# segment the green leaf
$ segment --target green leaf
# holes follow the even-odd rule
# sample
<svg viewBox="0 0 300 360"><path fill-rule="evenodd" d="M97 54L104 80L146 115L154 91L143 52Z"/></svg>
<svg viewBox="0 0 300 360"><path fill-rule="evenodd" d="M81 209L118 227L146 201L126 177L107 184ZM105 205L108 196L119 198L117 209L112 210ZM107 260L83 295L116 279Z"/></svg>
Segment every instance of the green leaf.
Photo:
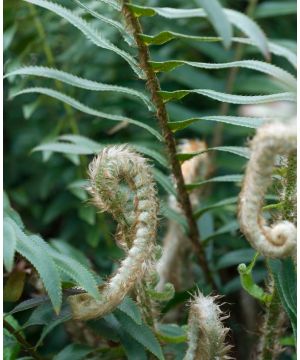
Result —
<svg viewBox="0 0 300 360"><path fill-rule="evenodd" d="M130 360L147 360L147 354L143 346L133 338L127 333L121 329L119 329L119 331L120 341L123 347L126 354L127 359Z"/></svg>
<svg viewBox="0 0 300 360"><path fill-rule="evenodd" d="M140 311L137 305L130 297L126 296L122 302L117 308L121 311L123 312L139 325L143 324L142 323L142 319Z"/></svg>
<svg viewBox="0 0 300 360"><path fill-rule="evenodd" d="M62 308L62 310L59 315L55 316L52 317L50 321L47 321L42 331L38 341L35 346L35 348L39 347L42 343L45 338L54 328L63 323L72 319L72 314L69 307L67 306Z"/></svg>
<svg viewBox="0 0 300 360"><path fill-rule="evenodd" d="M131 318L122 312L116 309L115 315L122 327L124 331L125 331L148 350L159 359L163 360L164 358L161 347L159 343L154 335L148 326L144 324L140 325L136 324Z"/></svg>
<svg viewBox="0 0 300 360"><path fill-rule="evenodd" d="M57 269L50 255L50 246L41 239L37 239L37 237L31 236L27 236L12 219L8 219L15 232L17 238L17 242L16 251L26 258L35 268L39 274L52 303L55 311L59 313L62 302L61 283L60 277Z"/></svg>
<svg viewBox="0 0 300 360"><path fill-rule="evenodd" d="M140 35L144 42L148 45L160 45L170 41L174 39L184 39L192 41L209 42L220 42L222 38L218 37L200 36L196 36L185 34L169 31L164 31L155 35L149 36L151 35L142 34ZM297 57L295 52L285 46L283 46L273 41L269 41L267 42L269 50L272 54L286 58L291 64L295 69L297 66ZM233 42L250 45L256 47L256 44L251 39L247 38L234 37L232 38ZM165 71L162 67L161 71Z"/></svg>
<svg viewBox="0 0 300 360"><path fill-rule="evenodd" d="M93 349L86 345L78 344L70 344L61 351L56 355L53 358L53 360L71 360L69 359L75 360L79 360L86 359L86 356L93 351Z"/></svg>
<svg viewBox="0 0 300 360"><path fill-rule="evenodd" d="M111 19L106 17L91 9L80 1L79 0L75 0L76 3L94 17L110 25L119 31L119 32L123 37L126 42L131 46L136 46L134 39L131 35L122 24L117 21Z"/></svg>
<svg viewBox="0 0 300 360"><path fill-rule="evenodd" d="M187 231L188 231L188 228L187 221L183 214L181 214L169 207L165 202L161 200L160 203L160 214L165 217L179 224Z"/></svg>
<svg viewBox="0 0 300 360"><path fill-rule="evenodd" d="M201 186L208 183L215 182L242 182L243 178L244 175L239 174L235 174L233 175L229 175L219 176L202 181L197 183L193 183L185 185L185 186L188 190L192 190Z"/></svg>
<svg viewBox="0 0 300 360"><path fill-rule="evenodd" d="M222 39L218 37L200 36L187 35L171 31L164 31L154 35L152 35L140 34L140 36L143 41L146 45L161 45L166 43L174 39L184 39L197 41L208 42L218 42ZM166 71L164 70L159 70L162 71Z"/></svg>
<svg viewBox="0 0 300 360"><path fill-rule="evenodd" d="M49 255L50 255L59 269L68 276L75 281L76 285L78 285L84 289L92 296L96 299L99 299L99 292L97 287L97 283L94 277L91 272L87 270L84 266L82 266L80 262L64 254L59 253L56 249L50 247Z"/></svg>
<svg viewBox="0 0 300 360"><path fill-rule="evenodd" d="M296 14L297 12L297 2L295 1L266 1L257 5L254 15L255 18L264 18L269 17L280 16Z"/></svg>
<svg viewBox="0 0 300 360"><path fill-rule="evenodd" d="M32 149L32 152L41 151L48 151L61 153L65 154L86 155L94 154L96 152L88 147L86 147L77 145L63 142L48 142L39 145Z"/></svg>
<svg viewBox="0 0 300 360"><path fill-rule="evenodd" d="M187 341L187 335L185 330L181 327L176 324L158 324L157 327L157 331L156 333L160 340L167 343L171 343L175 344L185 342Z"/></svg>
<svg viewBox="0 0 300 360"><path fill-rule="evenodd" d="M29 309L31 309L40 305L46 302L49 302L49 297L47 296L41 295L43 296L38 296L28 300L26 300L22 302L13 308L8 314L13 314L19 312L25 311Z"/></svg>
<svg viewBox="0 0 300 360"><path fill-rule="evenodd" d="M232 197L230 198L224 199L220 201L204 207L202 207L198 209L194 212L194 218L197 219L202 216L206 212L216 208L223 207L230 205L236 204L238 200L238 198L236 197Z"/></svg>
<svg viewBox="0 0 300 360"><path fill-rule="evenodd" d="M172 179L168 177L156 168L152 168L152 172L155 180L160 184L165 191L171 195L174 195L176 198L176 190L175 190L171 180Z"/></svg>
<svg viewBox="0 0 300 360"><path fill-rule="evenodd" d="M52 68L40 66L28 66L17 69L6 74L5 77L15 76L17 75L36 76L43 77L52 79L57 80L75 87L84 89L92 91L110 91L114 93L120 93L131 96L140 100L143 101L149 110L153 110L153 105L150 100L146 95L139 91L125 87L114 85L106 84L83 78L77 76L63 71Z"/></svg>
<svg viewBox="0 0 300 360"><path fill-rule="evenodd" d="M4 217L3 228L3 242L4 240L3 249L3 259L4 265L7 271L10 272L12 271L14 263L14 258L16 249L17 239L16 234L14 230L14 228L10 222L8 222Z"/></svg>
<svg viewBox="0 0 300 360"><path fill-rule="evenodd" d="M247 263L251 262L255 254L255 250L250 248L248 249L244 249L234 250L226 253L221 256L217 262L216 267L218 270L230 267L236 265L240 264L241 262L246 263Z"/></svg>
<svg viewBox="0 0 300 360"><path fill-rule="evenodd" d="M194 118L173 122L169 122L168 125L173 132L176 132L183 129L196 122L203 121L209 121L225 123L232 125L241 126L255 129L259 127L264 124L264 122L269 119L265 119L253 117L247 117L227 116L203 116L205 117Z"/></svg>
<svg viewBox="0 0 300 360"><path fill-rule="evenodd" d="M194 157L195 156L211 151L218 151L231 153L245 158L248 159L250 158L250 152L249 148L245 147L231 146L220 146L218 147L208 148L202 151L190 153L179 153L176 155L177 159L181 161L182 162L190 159Z"/></svg>
<svg viewBox="0 0 300 360"><path fill-rule="evenodd" d="M289 317L293 328L294 334L296 337L297 323L297 293L296 295L297 284L295 266L292 260L290 258L283 260L271 259L269 262L275 281L276 287L278 291L280 298L285 310Z"/></svg>
<svg viewBox="0 0 300 360"><path fill-rule="evenodd" d="M288 72L275 65L267 63L262 61L254 60L246 60L236 61L225 63L209 63L197 62L178 60L169 60L164 62L151 62L152 67L156 72L161 71L171 71L176 68L180 66L186 65L191 66L196 68L207 69L220 69L233 68L237 67L249 69L261 72L271 76L278 80L282 83L286 85L289 90L296 91L297 89L297 81L295 77Z"/></svg>
<svg viewBox="0 0 300 360"><path fill-rule="evenodd" d="M248 36L251 41L259 48L266 58L269 58L269 50L267 41L266 37L264 33L258 25L251 19L247 16L240 12L234 10L228 9L223 10L231 24L235 25L238 29ZM131 4L131 8L136 15L138 12L140 16L152 16L156 14L165 18L172 19L192 18L197 17L208 17L203 9L184 9L151 7L133 6Z"/></svg>
<svg viewBox="0 0 300 360"><path fill-rule="evenodd" d="M229 48L231 44L231 40L233 33L232 27L223 9L218 0L198 0L199 6L203 7L208 17L216 31L223 40L225 48Z"/></svg>
<svg viewBox="0 0 300 360"><path fill-rule="evenodd" d="M165 156L159 152L149 148L150 147L143 146L133 143L132 142L132 146L139 152L152 158L166 168L169 168L169 165L167 160Z"/></svg>
<svg viewBox="0 0 300 360"><path fill-rule="evenodd" d="M134 58L129 54L122 50L117 47L108 40L104 38L97 30L93 28L90 24L70 10L56 3L45 1L47 0L25 0L25 1L38 6L42 7L51 11L55 13L66 20L75 27L79 30L92 42L97 46L104 49L110 50L122 57L130 66L134 72L138 75L139 78L144 79L145 75Z"/></svg>
<svg viewBox="0 0 300 360"><path fill-rule="evenodd" d="M162 141L162 136L155 130L142 122L134 120L124 116L108 114L99 111L91 108L85 105L71 97L62 93L52 89L46 88L34 87L36 88L28 88L15 93L10 97L15 97L24 94L33 93L37 93L46 95L61 101L82 112L89 115L98 117L104 119L115 121L120 121L130 123L145 129L155 136L158 140Z"/></svg>
<svg viewBox="0 0 300 360"><path fill-rule="evenodd" d="M218 101L223 102L234 104L243 104L250 105L267 103L279 101L285 101L296 102L296 94L292 92L279 93L275 94L254 96L236 95L219 92L213 90L205 89L194 89L190 90L163 91L161 91L159 93L164 101L165 102L179 100L190 94L196 93L200 95L205 96Z"/></svg>

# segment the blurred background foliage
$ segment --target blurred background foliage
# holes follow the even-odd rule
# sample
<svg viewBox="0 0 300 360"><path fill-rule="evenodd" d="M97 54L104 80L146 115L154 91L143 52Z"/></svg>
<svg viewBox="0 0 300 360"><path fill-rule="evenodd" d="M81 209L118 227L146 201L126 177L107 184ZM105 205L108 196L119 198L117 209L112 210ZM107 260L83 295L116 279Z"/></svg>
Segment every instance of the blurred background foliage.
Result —
<svg viewBox="0 0 300 360"><path fill-rule="evenodd" d="M10 94L26 86L48 86L64 92L90 106L104 112L126 115L157 128L156 121L142 103L129 97L110 92L90 92L47 79L35 77L14 77L4 81L5 100L4 127L4 185L12 206L21 216L24 223L31 232L41 234L44 239L70 245L70 251L104 277L113 271L123 254L113 240L115 225L110 216L98 213L88 200L87 193L80 187L87 174L87 166L93 155L62 154L58 151L31 151L42 143L50 142L65 134L82 135L101 144L129 143L158 151L165 158L165 149L152 135L138 127L125 125L119 129L114 122L86 115L46 96L31 94L9 100ZM96 47L65 21L50 12L19 0L4 0L4 72L26 65L41 65L54 67L92 80L125 86L145 91L143 81L138 80L125 62L113 53ZM241 262L250 262L254 253L238 230L235 204L205 212L198 221L202 239L208 239L206 249L210 265L219 287L219 293L224 295L231 316L229 321L237 358L245 359L257 335L255 322L261 310L260 305L254 304L255 315L245 312L248 303L254 301L242 290L236 266ZM295 1L257 1L253 16L269 38L295 51L296 32ZM227 51L220 43L193 42L182 39L172 41L164 45L151 47L152 60L177 59L206 62L225 62L234 60L239 45L235 44ZM226 92L230 69L210 71L183 66L171 72L158 75L164 90L171 90L183 88L203 88ZM196 138L206 141L209 147L213 146L217 131L221 137L221 145L244 146L254 133L254 129L210 122L200 121L177 133L177 139ZM166 29L196 35L215 36L214 30L206 19L163 20L159 17L142 18L144 33L153 35ZM167 105L171 121L175 121L198 116L222 114L222 104L201 96L191 95L181 101ZM238 94L268 94L280 89L276 83L265 75L244 69L238 72L232 91ZM213 157L214 175L243 174L246 159L226 152L216 152ZM239 184L226 182L208 184L200 205L205 207L218 201L237 196L239 191ZM74 9L88 20L116 45L128 51L132 52L115 29L85 13L74 1L64 0L63 5ZM59 326L44 342L40 349L43 354L55 353L70 343L63 326ZM198 7L197 1L161 0L141 0L138 4L147 6ZM5 302L5 311L11 310L16 303L40 292L33 284L32 274L27 274L24 288L16 302ZM112 19L117 15L104 3L91 0L84 2L91 8ZM250 2L245 0L222 0L222 6L246 12ZM166 312L189 298L188 290L177 294L165 307ZM252 274L258 283L264 281L267 274L260 258ZM243 47L243 58L264 60L262 55L253 47ZM271 62L293 73L295 69L283 58L274 55ZM28 329L28 339L34 343L39 336L40 328L36 326ZM163 238L168 219L161 215L158 242ZM199 281L196 285L208 292L199 268L195 261L194 265ZM235 115L239 113L238 105L230 105L227 115ZM166 190L159 185L160 199L166 202L168 197ZM288 347L281 359L292 359L293 349ZM161 164L155 162L155 166L168 177L170 175ZM26 314L20 313L15 316L21 322L26 318ZM268 2L274 4L270 11L264 10Z"/></svg>

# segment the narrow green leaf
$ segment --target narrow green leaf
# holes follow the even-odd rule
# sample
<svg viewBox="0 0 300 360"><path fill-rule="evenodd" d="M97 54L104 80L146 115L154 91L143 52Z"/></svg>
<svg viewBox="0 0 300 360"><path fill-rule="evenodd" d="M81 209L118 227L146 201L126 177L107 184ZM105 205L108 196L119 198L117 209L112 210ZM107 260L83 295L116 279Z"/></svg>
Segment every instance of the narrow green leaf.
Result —
<svg viewBox="0 0 300 360"><path fill-rule="evenodd" d="M237 197L231 197L212 204L198 209L194 212L194 218L197 219L203 215L206 212L216 208L223 207L230 205L236 204L238 199Z"/></svg>
<svg viewBox="0 0 300 360"><path fill-rule="evenodd" d="M142 319L140 311L137 305L130 297L126 296L122 302L117 308L121 311L123 312L139 325L143 324L142 323Z"/></svg>
<svg viewBox="0 0 300 360"><path fill-rule="evenodd" d="M296 14L297 12L297 2L295 1L266 1L257 5L254 15L255 18L264 18L278 16L282 16Z"/></svg>
<svg viewBox="0 0 300 360"><path fill-rule="evenodd" d="M37 93L49 96L56 99L61 101L82 112L89 115L99 117L99 118L130 123L145 129L162 142L162 137L156 130L145 124L139 121L123 116L104 113L97 110L91 108L85 105L71 97L62 93L52 89L46 88L34 87L36 88L28 88L17 92L11 95L12 98L23 94L33 93Z"/></svg>
<svg viewBox="0 0 300 360"><path fill-rule="evenodd" d="M50 247L49 255L50 255L60 270L67 275L78 285L84 289L92 296L96 299L99 299L99 292L97 287L97 283L94 277L91 272L86 269L81 263L74 259L69 256L60 253L55 249Z"/></svg>
<svg viewBox="0 0 300 360"><path fill-rule="evenodd" d="M143 40L144 43L148 45L161 45L166 43L174 39L184 39L197 41L208 42L220 42L222 38L218 37L200 36L187 35L175 32L169 31L164 31L154 35L152 35L140 34L140 36Z"/></svg>
<svg viewBox="0 0 300 360"><path fill-rule="evenodd" d="M70 309L69 306L67 306L62 308L62 310L58 316L55 316L49 321L44 326L38 341L35 346L35 348L38 348L42 343L45 338L54 328L63 323L72 319L72 314Z"/></svg>
<svg viewBox="0 0 300 360"><path fill-rule="evenodd" d="M234 250L222 255L217 262L216 266L217 270L227 268L232 266L240 264L241 262L246 263L250 263L252 260L255 254L255 250L251 248L249 249L244 249Z"/></svg>
<svg viewBox="0 0 300 360"><path fill-rule="evenodd" d="M276 287L278 291L280 298L285 310L289 316L293 329L296 338L297 322L297 293L296 295L297 284L295 267L293 262L290 258L283 260L271 259L269 262L272 272L274 276Z"/></svg>
<svg viewBox="0 0 300 360"><path fill-rule="evenodd" d="M160 45L170 41L174 39L184 39L193 41L208 42L219 42L222 40L220 37L196 36L185 34L169 31L164 31L154 35L150 35L142 34L140 35L144 42L148 45ZM295 69L297 66L297 57L295 52L285 46L284 46L273 41L267 41L269 50L272 54L286 58L291 64ZM248 38L235 37L231 39L233 42L245 44L250 45L256 47L255 42Z"/></svg>
<svg viewBox="0 0 300 360"><path fill-rule="evenodd" d="M231 24L235 25L238 29L248 36L251 41L259 48L266 58L269 58L269 50L267 41L266 37L264 33L261 29L254 21L244 14L240 12L230 9L224 9L224 12ZM156 14L165 18L172 19L190 18L199 17L207 17L207 15L203 9L180 9L164 7L165 8L155 7L146 7L131 5L131 9L133 10L135 14L139 13L139 16L152 16Z"/></svg>
<svg viewBox="0 0 300 360"><path fill-rule="evenodd" d="M12 219L8 219L16 234L17 242L16 251L26 258L35 268L39 274L53 305L55 311L59 313L62 302L61 283L59 274L57 269L51 257L50 256L49 245L42 240L34 236L27 236L18 226Z"/></svg>
<svg viewBox="0 0 300 360"><path fill-rule="evenodd" d="M73 144L61 142L48 142L50 143L46 143L39 145L32 150L32 152L41 151L48 151L62 153L66 154L85 155L93 154L96 152L94 151L89 148Z"/></svg>
<svg viewBox="0 0 300 360"><path fill-rule="evenodd" d="M243 178L244 175L237 174L233 174L235 175L227 175L215 177L207 180L202 181L197 183L193 183L185 185L185 187L189 190L191 190L199 187L205 184L213 182L240 182L244 179Z"/></svg>
<svg viewBox="0 0 300 360"><path fill-rule="evenodd" d="M179 153L176 155L177 159L181 161L182 162L190 159L194 157L195 156L211 151L218 151L231 153L245 158L249 160L250 154L249 148L245 147L229 146L219 146L221 147L206 148L208 149L199 152L187 153Z"/></svg>
<svg viewBox="0 0 300 360"><path fill-rule="evenodd" d="M225 48L229 48L231 44L231 41L233 33L232 27L223 9L218 0L198 0L199 5L204 9L208 17L216 31L223 40Z"/></svg>
<svg viewBox="0 0 300 360"><path fill-rule="evenodd" d="M182 65L186 65L198 68L207 69L219 69L240 67L241 68L245 68L261 72L271 76L278 80L282 83L286 85L290 90L295 91L297 90L297 81L295 77L286 71L277 66L262 61L254 60L246 60L236 61L225 63L209 63L197 62L178 60L170 60L163 62L151 62L152 66L156 72L161 71L170 71Z"/></svg>
<svg viewBox="0 0 300 360"><path fill-rule="evenodd" d="M283 101L296 102L296 94L292 92L279 93L270 95L252 96L236 95L218 92L213 90L205 89L194 89L190 90L164 91L159 92L164 102L179 100L190 94L195 93L221 102L225 102L233 104L260 104L274 102L279 101Z"/></svg>
<svg viewBox="0 0 300 360"><path fill-rule="evenodd" d="M106 23L117 29L127 43L131 46L136 46L134 39L128 31L126 31L125 27L120 23L107 17L102 15L95 11L91 9L79 0L74 0L78 5L84 9L90 14L97 19Z"/></svg>
<svg viewBox="0 0 300 360"><path fill-rule="evenodd" d="M153 110L153 105L150 100L146 95L139 91L125 87L114 85L106 84L83 78L77 76L63 71L52 68L40 66L28 66L17 69L6 74L5 77L15 76L17 75L36 76L43 77L52 79L57 80L75 87L93 91L108 91L120 93L131 96L138 99L143 101L149 110Z"/></svg>
<svg viewBox="0 0 300 360"><path fill-rule="evenodd" d="M179 224L187 231L188 231L188 227L186 219L183 214L181 214L169 207L165 202L161 200L160 203L160 214L165 217Z"/></svg>
<svg viewBox="0 0 300 360"><path fill-rule="evenodd" d="M157 151L149 148L145 146L137 145L139 144L132 143L133 147L139 152L152 158L166 168L169 168L169 165L167 160L165 156Z"/></svg>
<svg viewBox="0 0 300 360"><path fill-rule="evenodd" d="M196 122L203 121L209 121L225 123L232 125L241 126L255 129L263 125L265 121L270 119L265 119L253 117L247 117L225 116L203 116L205 117L194 118L173 122L169 122L168 125L173 132L176 132L183 129Z"/></svg>
<svg viewBox="0 0 300 360"><path fill-rule="evenodd" d="M160 339L164 342L174 344L185 342L187 342L187 335L185 330L181 327L176 324L158 324L157 327L157 331L156 333L159 338Z"/></svg>
<svg viewBox="0 0 300 360"><path fill-rule="evenodd" d="M86 359L87 355L93 351L93 349L86 345L78 344L70 344L53 357L53 360L68 360L72 359L73 360L81 360Z"/></svg>
<svg viewBox="0 0 300 360"><path fill-rule="evenodd" d="M116 309L115 315L122 327L124 331L125 331L148 350L159 359L161 360L165 359L160 345L156 338L148 326L144 324L140 325L136 324L131 318L122 312Z"/></svg>
<svg viewBox="0 0 300 360"><path fill-rule="evenodd" d="M33 4L49 10L55 13L66 20L80 31L92 42L97 46L105 49L110 50L122 57L130 66L140 79L144 79L145 77L144 73L136 61L131 55L117 47L108 40L104 38L97 30L93 28L90 24L70 10L56 3L45 1L47 0L24 0Z"/></svg>
<svg viewBox="0 0 300 360"><path fill-rule="evenodd" d="M10 222L8 222L4 217L3 226L3 259L4 265L7 271L10 272L12 271L14 263L14 258L16 249L17 239L16 234L14 230L14 228Z"/></svg>
<svg viewBox="0 0 300 360"><path fill-rule="evenodd" d="M31 309L40 305L46 302L49 302L49 298L50 297L42 295L44 296L38 296L28 300L26 300L22 302L13 308L8 314L13 314L19 312L25 311L29 309Z"/></svg>
<svg viewBox="0 0 300 360"><path fill-rule="evenodd" d="M177 196L176 195L176 191L173 186L171 179L164 174L162 172L155 168L152 168L152 172L155 179L162 187L165 191L171 195Z"/></svg>

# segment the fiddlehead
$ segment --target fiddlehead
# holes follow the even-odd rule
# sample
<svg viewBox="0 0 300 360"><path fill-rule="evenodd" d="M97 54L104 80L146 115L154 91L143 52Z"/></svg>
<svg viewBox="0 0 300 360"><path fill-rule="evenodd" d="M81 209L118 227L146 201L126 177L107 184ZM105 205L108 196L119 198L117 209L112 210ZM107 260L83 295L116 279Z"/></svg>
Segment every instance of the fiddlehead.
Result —
<svg viewBox="0 0 300 360"><path fill-rule="evenodd" d="M222 312L219 306L215 302L215 297L208 296L206 297L200 292L191 303L189 315L188 330L188 339L189 345L184 360L210 360L217 359L221 360L230 359L228 353L232 346L225 344L225 338L229 330L223 326L222 321L227 318Z"/></svg>
<svg viewBox="0 0 300 360"><path fill-rule="evenodd" d="M282 221L270 226L265 225L265 221L262 215L262 206L265 194L272 181L272 174L275 160L277 155L287 155L296 150L297 141L296 132L296 123L290 123L286 124L280 123L273 123L264 126L258 130L251 144L252 153L247 167L242 189L239 198L239 220L242 231L253 248L265 256L273 258L279 258L291 255L295 249L296 245L296 228L294 224L288 221Z"/></svg>
<svg viewBox="0 0 300 360"><path fill-rule="evenodd" d="M69 299L75 319L86 320L102 316L113 310L123 299L137 281L141 279L153 254L156 233L158 205L155 186L147 161L133 150L126 146L111 146L104 149L92 162L89 169L90 183L89 191L95 204L100 210L109 212L118 223L120 243L127 253L127 257L122 261L118 270L105 284L101 292L101 300L97 301L87 294L74 295ZM121 191L121 181L125 181L134 196L133 202L134 210L128 211L128 195Z"/></svg>

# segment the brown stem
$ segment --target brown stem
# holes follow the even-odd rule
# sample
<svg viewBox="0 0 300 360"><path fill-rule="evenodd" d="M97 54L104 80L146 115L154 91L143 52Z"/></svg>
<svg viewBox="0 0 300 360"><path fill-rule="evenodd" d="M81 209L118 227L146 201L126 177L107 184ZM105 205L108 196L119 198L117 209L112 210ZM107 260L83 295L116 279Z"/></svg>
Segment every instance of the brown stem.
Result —
<svg viewBox="0 0 300 360"><path fill-rule="evenodd" d="M133 32L134 37L137 44L140 66L145 72L147 80L147 87L151 94L152 100L156 108L156 116L164 138L167 149L172 170L176 183L178 195L178 200L183 210L188 222L190 232L189 237L192 243L206 278L210 282L215 289L216 287L206 260L204 249L200 241L200 235L197 226L197 224L193 217L192 207L187 190L186 191L180 164L176 156L176 145L174 137L168 125L168 114L164 103L159 94L160 86L158 79L149 62L150 60L150 56L148 48L139 36L143 32L139 21L130 10L127 3L123 3L123 7L122 11L129 27Z"/></svg>
<svg viewBox="0 0 300 360"><path fill-rule="evenodd" d="M8 330L16 339L20 345L21 345L25 352L26 352L33 358L38 360L42 360L43 358L35 351L33 347L20 333L15 330L13 326L4 319L3 322L4 328Z"/></svg>

